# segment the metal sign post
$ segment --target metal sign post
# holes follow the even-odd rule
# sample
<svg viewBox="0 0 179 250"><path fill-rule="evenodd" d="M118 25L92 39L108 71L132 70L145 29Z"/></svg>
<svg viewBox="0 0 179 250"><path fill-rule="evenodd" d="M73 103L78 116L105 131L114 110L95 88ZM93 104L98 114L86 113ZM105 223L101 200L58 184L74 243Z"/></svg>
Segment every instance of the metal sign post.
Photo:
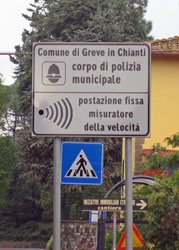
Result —
<svg viewBox="0 0 179 250"><path fill-rule="evenodd" d="M132 250L133 248L133 208L132 203L133 199L132 180L132 138L126 138L125 141L125 150L126 168L126 209L126 221L125 219L126 227L126 250Z"/></svg>
<svg viewBox="0 0 179 250"><path fill-rule="evenodd" d="M118 213L114 212L113 217L113 250L116 250L116 238L117 224L117 214Z"/></svg>
<svg viewBox="0 0 179 250"><path fill-rule="evenodd" d="M53 250L60 250L61 248L61 185L60 181L61 177L61 153L61 139L59 138L54 138L54 146L53 151L54 166L53 179Z"/></svg>

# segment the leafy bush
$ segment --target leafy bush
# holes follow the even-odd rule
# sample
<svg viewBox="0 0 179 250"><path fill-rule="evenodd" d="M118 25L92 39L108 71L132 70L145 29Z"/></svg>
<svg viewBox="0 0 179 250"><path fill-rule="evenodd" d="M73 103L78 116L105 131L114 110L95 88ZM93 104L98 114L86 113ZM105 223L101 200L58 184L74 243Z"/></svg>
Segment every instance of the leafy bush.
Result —
<svg viewBox="0 0 179 250"><path fill-rule="evenodd" d="M113 235L114 234L110 233L106 235L105 240L105 247L106 245L105 250L111 250L113 246ZM116 246L119 241L121 237L123 232L118 232L117 230L116 235Z"/></svg>
<svg viewBox="0 0 179 250"><path fill-rule="evenodd" d="M47 246L47 250L53 250L53 236L51 236L49 241L48 242L46 248Z"/></svg>
<svg viewBox="0 0 179 250"><path fill-rule="evenodd" d="M178 185L179 181L179 171L175 171L171 177L167 177L167 176L163 174L162 182L158 185L154 186L147 186L140 188L135 188L134 197L143 197L148 198L148 211L143 215L150 223L144 226L142 230L146 241L153 244L155 250L167 249L168 250L179 249L178 235L179 231L178 217L178 211L179 197L178 199L179 187Z"/></svg>
<svg viewBox="0 0 179 250"><path fill-rule="evenodd" d="M0 241L12 241L16 242L23 241L28 243L29 242L35 242L32 244L36 244L36 246L44 246L50 237L52 233L53 229L52 228L52 223L40 223L32 221L28 222L24 224L19 227L14 223L7 223L7 227L6 227L4 222L7 221L7 218L3 218L0 223Z"/></svg>

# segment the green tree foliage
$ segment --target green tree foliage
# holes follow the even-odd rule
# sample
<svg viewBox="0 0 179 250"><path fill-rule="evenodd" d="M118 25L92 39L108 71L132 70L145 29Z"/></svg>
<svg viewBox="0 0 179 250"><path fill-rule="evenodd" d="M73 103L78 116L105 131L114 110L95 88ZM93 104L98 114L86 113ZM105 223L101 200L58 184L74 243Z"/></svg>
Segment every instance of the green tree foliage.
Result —
<svg viewBox="0 0 179 250"><path fill-rule="evenodd" d="M7 101L8 90L7 92L7 86L4 86L3 83L2 75L0 75L0 118L1 118Z"/></svg>
<svg viewBox="0 0 179 250"><path fill-rule="evenodd" d="M40 6L33 5L37 11L30 10L34 13L33 19L29 17L25 16L30 22L39 39L51 39L70 42L75 41L98 41L105 42L132 41L143 41L147 38L147 34L151 29L151 24L143 19L143 16L146 10L147 2L146 0L123 0L119 1L115 0L92 0L88 1L80 0L67 1L53 0L44 0ZM36 1L38 4L42 1ZM45 21L41 19L45 17Z"/></svg>
<svg viewBox="0 0 179 250"><path fill-rule="evenodd" d="M51 208L52 200L52 196L50 196L52 188L52 168L53 164L52 159L52 139L31 137L28 126L24 125L16 134L16 142L19 146L18 157L18 161L15 166L13 170L12 180L10 186L7 197L8 201L8 207L7 211L11 218L11 220L15 221L18 226L30 220L40 220L43 215L43 219L47 220L52 219Z"/></svg>
<svg viewBox="0 0 179 250"><path fill-rule="evenodd" d="M112 233L108 233L105 238L105 250L109 250L113 249L113 235ZM123 233L123 231L117 231L116 234L116 247L121 238Z"/></svg>
<svg viewBox="0 0 179 250"><path fill-rule="evenodd" d="M141 172L147 171L148 169L155 170L160 170L164 173L166 170L170 175L179 168L179 153L177 150L171 154L167 154L167 149L163 147L158 143L154 145L153 146L148 157L147 155L147 160L145 161L141 164L140 165ZM179 133L177 133L169 137L168 137L164 140L167 141L168 145L172 145L174 148L178 146L179 140Z"/></svg>
<svg viewBox="0 0 179 250"><path fill-rule="evenodd" d="M0 209L6 203L5 200L10 183L12 179L12 176L13 168L15 165L17 161L17 146L9 135L5 137L0 137Z"/></svg>
<svg viewBox="0 0 179 250"><path fill-rule="evenodd" d="M41 186L38 178L30 177L27 175L26 171L19 167L18 163L17 165L14 169L12 174L12 178L9 189L7 193L7 207L4 211L3 209L3 214L4 216L8 216L8 219L15 223L16 227L29 221L40 221L42 216L42 209L40 205L40 198Z"/></svg>
<svg viewBox="0 0 179 250"><path fill-rule="evenodd" d="M161 175L162 181L158 187L158 185L150 187L144 187L136 192L136 197L142 197L148 198L148 202L149 206L148 211L142 216L149 221L149 224L143 227L142 230L145 241L153 245L152 249L159 250L167 249L168 250L179 249L178 238L179 234L178 213L179 195L178 197L179 191L179 185L178 187L179 179L179 171L175 171L171 177L164 176L166 175Z"/></svg>
<svg viewBox="0 0 179 250"><path fill-rule="evenodd" d="M3 106L3 109L1 119L1 128L3 132L3 135L12 135L14 138L16 135L16 131L21 127L24 122L24 118L21 112L20 113L19 97L17 92L18 86L18 85L19 84L15 83L9 86L4 86L6 91L5 96L6 97L5 102Z"/></svg>
<svg viewBox="0 0 179 250"><path fill-rule="evenodd" d="M164 140L167 141L167 144L172 146L174 148L179 147L179 132L175 134L170 137L168 137Z"/></svg>
<svg viewBox="0 0 179 250"><path fill-rule="evenodd" d="M43 184L47 184L49 188L52 184L52 178L53 156L53 142L51 138L42 138L32 137L28 126L24 125L23 127L24 128L19 131L17 140L20 148L19 156L20 160L20 165L26 172L29 177L30 178L34 176L39 178L40 183Z"/></svg>
<svg viewBox="0 0 179 250"><path fill-rule="evenodd" d="M152 148L151 153L147 158L146 162L145 162L140 166L142 167L141 171L145 171L145 175L151 175L151 173L155 173L154 177L160 179L160 185L150 186L140 188L136 187L135 190L135 196L138 197L148 198L148 212L143 213L141 217L146 219L149 221L149 225L143 226L142 230L144 238L149 244L155 246L151 249L160 250L166 249L169 250L178 249L179 247L178 241L179 231L178 217L179 205L179 194L179 172L178 168L179 164L179 155L178 151L168 156L162 153L166 153L166 149L163 148L158 144ZM177 134L166 139L173 145L176 145ZM148 168L151 171L147 171ZM154 171L159 170L161 171Z"/></svg>

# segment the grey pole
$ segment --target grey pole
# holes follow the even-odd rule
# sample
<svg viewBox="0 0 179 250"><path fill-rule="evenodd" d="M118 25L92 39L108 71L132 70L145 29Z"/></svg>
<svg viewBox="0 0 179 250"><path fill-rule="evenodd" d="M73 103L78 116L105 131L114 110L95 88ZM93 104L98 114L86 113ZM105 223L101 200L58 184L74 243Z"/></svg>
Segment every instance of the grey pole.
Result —
<svg viewBox="0 0 179 250"><path fill-rule="evenodd" d="M61 183L60 185L61 177L61 139L59 138L54 138L53 158L54 162L53 181L53 250L60 250L61 248Z"/></svg>
<svg viewBox="0 0 179 250"><path fill-rule="evenodd" d="M125 193L126 199L126 217L125 221L126 225L126 250L132 250L133 248L133 208L132 204L133 196L132 175L132 138L126 138L125 141L125 155L126 167L125 165L126 171L126 189Z"/></svg>
<svg viewBox="0 0 179 250"><path fill-rule="evenodd" d="M117 214L115 211L113 214L113 250L116 250L116 237L117 223Z"/></svg>
<svg viewBox="0 0 179 250"><path fill-rule="evenodd" d="M18 52L20 53L16 52L18 53L14 52L0 52L0 55L9 55L7 56L14 55L32 55L32 53L24 53Z"/></svg>

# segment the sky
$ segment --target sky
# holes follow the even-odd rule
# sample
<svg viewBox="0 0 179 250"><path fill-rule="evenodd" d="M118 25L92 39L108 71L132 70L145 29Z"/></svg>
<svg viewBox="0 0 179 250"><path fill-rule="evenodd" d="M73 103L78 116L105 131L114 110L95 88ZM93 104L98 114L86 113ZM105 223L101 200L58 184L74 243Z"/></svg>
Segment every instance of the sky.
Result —
<svg viewBox="0 0 179 250"><path fill-rule="evenodd" d="M21 36L24 29L30 30L29 22L22 16L22 13L28 14L27 8L30 8L30 3L34 3L34 0L11 0L10 2L6 0L0 0L0 32L1 36L0 41L0 52L15 52L14 46L18 45L22 45ZM170 37L179 36L179 0L148 0L148 5L147 12L145 17L148 21L152 21L153 27L151 34L155 39L169 38ZM9 61L9 56L0 55L0 73L3 74L4 84L9 85L14 82L13 76L15 65Z"/></svg>

